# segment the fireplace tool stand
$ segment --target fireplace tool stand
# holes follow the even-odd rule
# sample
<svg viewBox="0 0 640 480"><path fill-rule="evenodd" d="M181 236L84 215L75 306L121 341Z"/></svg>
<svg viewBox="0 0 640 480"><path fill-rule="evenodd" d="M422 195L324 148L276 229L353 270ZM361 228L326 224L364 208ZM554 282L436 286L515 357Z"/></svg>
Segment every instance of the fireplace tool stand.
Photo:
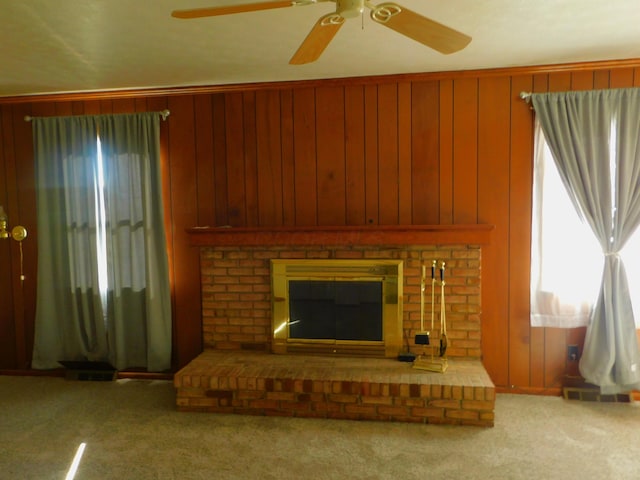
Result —
<svg viewBox="0 0 640 480"><path fill-rule="evenodd" d="M423 353L417 357L413 364L413 368L431 371L439 373L444 373L448 366L446 355L447 344L446 325L445 302L445 287L446 283L444 279L445 262L441 262L440 269L440 278L439 283L436 279L435 271L437 262L434 260L431 267L431 331L424 331L424 294L426 285L425 276L425 265L422 266L421 291L421 331L416 334L415 341L416 345L422 345ZM430 341L431 334L434 330L435 302L435 289L438 284L441 290L440 321L440 334L439 345L432 345ZM427 346L431 351L430 356L427 352ZM434 355L436 350L438 351L438 356Z"/></svg>

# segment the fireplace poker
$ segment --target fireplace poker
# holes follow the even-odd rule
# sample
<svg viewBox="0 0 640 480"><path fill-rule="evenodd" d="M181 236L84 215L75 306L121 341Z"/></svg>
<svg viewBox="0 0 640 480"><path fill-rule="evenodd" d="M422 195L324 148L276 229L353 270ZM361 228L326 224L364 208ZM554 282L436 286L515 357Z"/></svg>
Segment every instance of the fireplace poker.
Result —
<svg viewBox="0 0 640 480"><path fill-rule="evenodd" d="M421 268L421 274L420 297L420 332L416 333L415 340L416 345L423 345L423 350L425 346L430 344L429 338L430 336L430 331L425 331L424 324L424 306L425 300L424 298L426 286L426 269L424 263ZM433 267L432 269L432 278L433 276ZM432 321L433 324L433 318Z"/></svg>
<svg viewBox="0 0 640 480"><path fill-rule="evenodd" d="M447 363L446 358L434 358L434 350L438 346L432 346L430 360L424 354L419 356L413 363L414 368L426 370L440 373L444 373L447 367ZM437 261L433 259L431 270L432 283L431 294L431 332L434 328L435 306L435 290L437 283L435 272ZM440 282L444 284L444 263L443 261L440 274L441 278ZM421 298L421 320L423 319L424 313L424 306L423 295ZM443 319L441 313L441 331L440 352L442 352L442 325ZM423 344L423 353L429 343L428 341ZM423 268L423 278L424 276L424 266Z"/></svg>
<svg viewBox="0 0 640 480"><path fill-rule="evenodd" d="M447 345L446 321L445 302L445 285L446 283L444 279L445 265L444 260L441 264L440 273L441 297L441 305L440 318L441 322L440 345L440 357L444 357L446 353Z"/></svg>

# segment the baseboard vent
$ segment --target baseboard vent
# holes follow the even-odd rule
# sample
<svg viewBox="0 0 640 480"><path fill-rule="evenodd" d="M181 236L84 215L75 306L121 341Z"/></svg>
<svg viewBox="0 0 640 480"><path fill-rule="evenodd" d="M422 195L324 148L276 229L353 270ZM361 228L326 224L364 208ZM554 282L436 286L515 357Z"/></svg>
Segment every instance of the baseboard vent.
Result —
<svg viewBox="0 0 640 480"><path fill-rule="evenodd" d="M564 398L568 400L574 400L598 402L629 403L634 401L632 393L618 394L602 394L599 387L591 383L586 382L584 378L580 376L565 375L563 382L563 390Z"/></svg>
<svg viewBox="0 0 640 480"><path fill-rule="evenodd" d="M66 369L65 376L66 380L91 381L114 381L117 375L117 371L113 366L106 362L76 361L59 361Z"/></svg>
<svg viewBox="0 0 640 480"><path fill-rule="evenodd" d="M599 388L581 387L563 387L564 399L571 400L589 401L598 402L628 403L632 402L631 394L602 394Z"/></svg>

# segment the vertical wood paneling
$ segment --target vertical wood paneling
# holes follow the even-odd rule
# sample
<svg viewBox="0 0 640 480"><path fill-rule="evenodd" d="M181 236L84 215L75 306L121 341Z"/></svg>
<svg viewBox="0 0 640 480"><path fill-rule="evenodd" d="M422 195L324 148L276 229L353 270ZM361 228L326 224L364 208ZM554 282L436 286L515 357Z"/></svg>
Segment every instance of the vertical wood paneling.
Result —
<svg viewBox="0 0 640 480"><path fill-rule="evenodd" d="M80 101L72 101L71 104L72 115L86 115L86 113L84 107L84 102Z"/></svg>
<svg viewBox="0 0 640 480"><path fill-rule="evenodd" d="M195 151L197 167L198 226L216 226L215 203L212 194L215 190L213 153L214 149L213 142L213 118L211 96L207 94L203 94L194 96L195 133Z"/></svg>
<svg viewBox="0 0 640 480"><path fill-rule="evenodd" d="M453 80L440 80L439 85L439 150L438 154L439 162L439 223L444 224L453 224Z"/></svg>
<svg viewBox="0 0 640 480"><path fill-rule="evenodd" d="M244 155L245 203L245 219L243 225L250 226L258 226L258 220L257 153L256 130L256 115L255 92L251 91L243 93L243 109Z"/></svg>
<svg viewBox="0 0 640 480"><path fill-rule="evenodd" d="M99 101L100 107L100 114L108 114L113 113L113 101L110 99L103 99Z"/></svg>
<svg viewBox="0 0 640 480"><path fill-rule="evenodd" d="M246 185L244 152L243 93L230 93L225 96L225 133L227 186L228 210L227 214L229 226L246 226Z"/></svg>
<svg viewBox="0 0 640 480"><path fill-rule="evenodd" d="M378 86L378 150L379 154L378 163L379 185L379 223L389 225L398 224L399 206L398 121L398 93L397 84L383 84Z"/></svg>
<svg viewBox="0 0 640 480"><path fill-rule="evenodd" d="M315 101L315 91L310 88L294 90L293 97L294 152L295 211L295 225L317 225L317 179L316 146Z"/></svg>
<svg viewBox="0 0 640 480"><path fill-rule="evenodd" d="M346 186L345 157L345 126L344 91L342 87L316 88L316 119L317 149L318 225L344 225L346 221Z"/></svg>
<svg viewBox="0 0 640 480"><path fill-rule="evenodd" d="M439 136L440 110L438 98L438 82L433 81L429 82L413 82L412 87L412 105L411 132L413 183L412 187L413 211L413 223L420 224L434 224L439 223L440 206L440 187Z"/></svg>
<svg viewBox="0 0 640 480"><path fill-rule="evenodd" d="M478 80L474 78L463 78L454 80L453 91L453 191L453 217L454 223L463 223L472 224L477 222L477 147L478 135L477 131L478 123Z"/></svg>
<svg viewBox="0 0 640 480"><path fill-rule="evenodd" d="M198 221L197 168L195 140L193 134L195 129L194 120L194 99L190 96L169 97L168 107L172 114L168 117L169 127L168 135L170 139L168 151L169 159L169 173L171 180L171 194L170 198L173 228L170 233L174 250L173 268L174 272L173 279L175 298L174 313L178 329L173 330L176 336L174 340L175 356L178 366L182 366L202 351L201 299L199 280L199 252L190 246L185 230L196 225Z"/></svg>
<svg viewBox="0 0 640 480"><path fill-rule="evenodd" d="M214 226L225 226L230 224L229 213L227 171L226 121L226 103L224 94L215 94L212 99L213 117L212 138L213 136L213 161L214 181L213 200L215 203L215 221Z"/></svg>
<svg viewBox="0 0 640 480"><path fill-rule="evenodd" d="M627 88L633 86L634 78L634 68L626 68L624 69L619 69L611 71L610 78L610 88Z"/></svg>
<svg viewBox="0 0 640 480"><path fill-rule="evenodd" d="M521 91L530 92L533 88L533 80L530 75L513 77L511 81L511 115L510 138L511 157L509 186L509 285L509 385L526 386L530 385L531 355L531 338L529 289L531 218L531 190L522 187L532 184L533 120L533 112L527 103L513 98Z"/></svg>
<svg viewBox="0 0 640 480"><path fill-rule="evenodd" d="M478 196L477 204L478 222L495 225L490 245L483 248L482 255L483 280L482 285L482 330L482 345L484 365L494 381L501 385L509 385L508 369L504 366L509 364L508 338L509 328L509 253L510 124L511 88L509 78L499 77L488 77L479 80L478 131L477 156L478 160L477 174ZM505 332L498 336L492 332Z"/></svg>
<svg viewBox="0 0 640 480"><path fill-rule="evenodd" d="M282 173L283 219L283 224L289 226L294 226L296 221L295 202L295 183L294 140L293 93L292 90L283 90L280 95L281 101L281 134L282 156Z"/></svg>
<svg viewBox="0 0 640 480"><path fill-rule="evenodd" d="M100 103L97 101L85 101L84 104L83 110L85 115L97 115L101 113L100 110Z"/></svg>
<svg viewBox="0 0 640 480"><path fill-rule="evenodd" d="M73 115L73 106L72 102L56 102L54 103L55 107L55 115L60 116L66 116Z"/></svg>
<svg viewBox="0 0 640 480"><path fill-rule="evenodd" d="M411 82L402 82L398 84L398 187L399 191L398 208L398 224L409 225L413 223L412 218L413 211L412 206L412 198L413 194L412 183L412 166L411 123L412 119L411 110Z"/></svg>
<svg viewBox="0 0 640 480"><path fill-rule="evenodd" d="M0 269L0 326L0 337L1 341L0 356L0 366L7 368L16 368L20 358L24 353L18 354L19 345L24 343L15 330L24 326L24 320L18 316L15 306L13 281L15 274L12 263L11 246L10 241L0 240L0 264L5 267ZM12 175L15 163L14 159L13 128L14 117L11 105L0 107L0 137L1 141L0 156L0 202L11 223L15 220L12 217L13 199L10 204L10 196L16 197L16 195L10 195L9 187L16 175Z"/></svg>
<svg viewBox="0 0 640 480"><path fill-rule="evenodd" d="M32 131L32 123L23 120L26 115L33 115L38 113L37 109L32 109L30 105L16 105L13 109L14 116L13 133L15 164L15 176L12 181L17 187L16 196L18 216L11 221L12 225L21 224L28 229L28 237L22 242L24 260L23 265L26 276L25 281L21 282L14 275L13 287L15 291L14 297L16 301L16 327L17 339L21 342L17 349L18 354L17 363L18 368L27 368L31 361L33 347L35 312L37 253L37 226L35 176L35 163L26 159L33 158ZM18 274L20 250L18 245L12 241L12 258L16 267L15 274ZM45 108L42 112L50 111Z"/></svg>
<svg viewBox="0 0 640 480"><path fill-rule="evenodd" d="M164 110L162 109L158 110L154 110L154 109L149 107L149 104L146 98L142 97L143 98L136 97L138 98L134 98L134 108L136 112L158 111Z"/></svg>
<svg viewBox="0 0 640 480"><path fill-rule="evenodd" d="M600 70L595 72L594 73L594 89L605 89L610 87L610 70Z"/></svg>
<svg viewBox="0 0 640 480"><path fill-rule="evenodd" d="M378 177L379 179L378 164L379 159L378 152L378 126L377 119L378 115L377 94L377 86L373 85L366 85L364 90L365 100L365 158L365 196L366 220L368 224L379 224L379 188Z"/></svg>
<svg viewBox="0 0 640 480"><path fill-rule="evenodd" d="M359 225L366 224L365 189L365 157L364 90L362 86L346 86L345 91L345 140L346 198L346 224L351 225Z"/></svg>
<svg viewBox="0 0 640 480"><path fill-rule="evenodd" d="M571 90L585 90L592 89L594 80L593 72L587 71L580 71L578 72L573 72L571 75Z"/></svg>
<svg viewBox="0 0 640 480"><path fill-rule="evenodd" d="M282 158L280 120L281 115L280 106L280 97L277 91L257 91L256 96L256 137L258 146L257 151L257 183L259 204L258 205L258 223L262 226L275 226L282 225L283 210L282 191L283 176L281 158Z"/></svg>
<svg viewBox="0 0 640 480"><path fill-rule="evenodd" d="M113 106L112 111L114 114L129 113L135 112L135 99L131 98L119 98L113 100L112 105Z"/></svg>

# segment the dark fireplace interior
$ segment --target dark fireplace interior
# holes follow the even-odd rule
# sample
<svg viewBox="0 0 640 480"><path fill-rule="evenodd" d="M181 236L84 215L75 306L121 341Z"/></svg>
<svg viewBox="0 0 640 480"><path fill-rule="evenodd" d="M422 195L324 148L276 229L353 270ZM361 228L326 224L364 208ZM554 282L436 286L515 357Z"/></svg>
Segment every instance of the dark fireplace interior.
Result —
<svg viewBox="0 0 640 480"><path fill-rule="evenodd" d="M318 280L289 280L289 309L290 313L289 338L322 340L383 341L382 286L381 281L340 281Z"/></svg>

